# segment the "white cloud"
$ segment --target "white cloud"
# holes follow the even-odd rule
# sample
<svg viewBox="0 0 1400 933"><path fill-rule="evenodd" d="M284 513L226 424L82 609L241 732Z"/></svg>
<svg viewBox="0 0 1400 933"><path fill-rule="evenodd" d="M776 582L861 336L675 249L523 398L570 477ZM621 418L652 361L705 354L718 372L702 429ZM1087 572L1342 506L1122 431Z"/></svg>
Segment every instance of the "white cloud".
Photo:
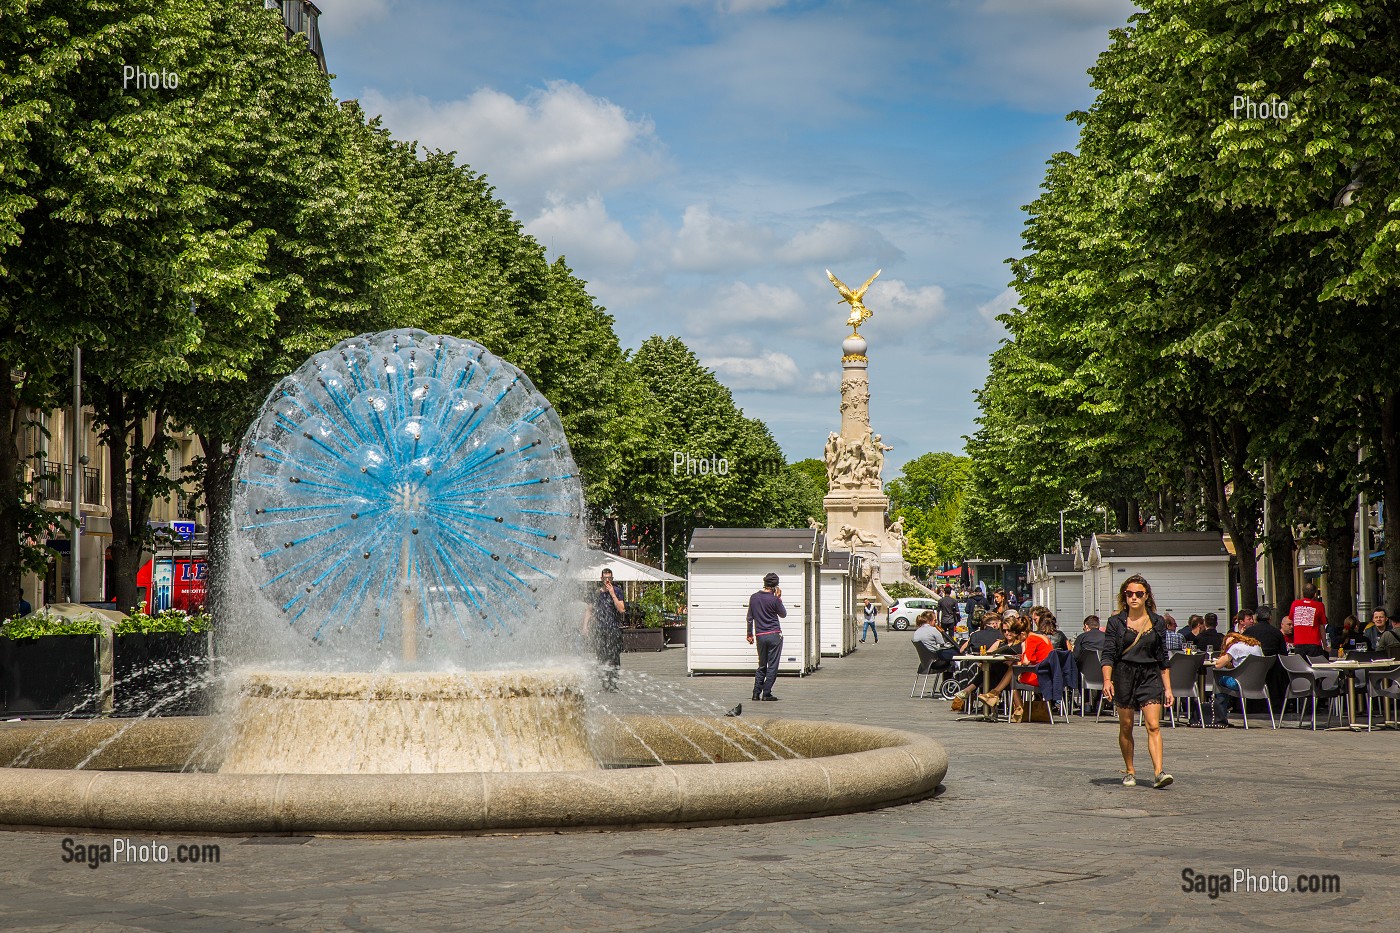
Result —
<svg viewBox="0 0 1400 933"><path fill-rule="evenodd" d="M772 253L777 238L771 229L745 221L732 220L715 215L707 205L691 205L685 209L680 229L676 232L670 255L671 264L676 268L688 271L721 271L750 267L761 262Z"/></svg>
<svg viewBox="0 0 1400 933"><path fill-rule="evenodd" d="M489 176L505 198L528 214L543 208L550 197L587 195L651 177L661 170L666 160L650 119L629 114L624 108L606 99L591 95L574 83L555 81L519 100L491 88L480 89L464 99L436 102L418 94L389 99L372 88L364 93L361 103L369 114L383 113L385 124L400 138L416 139L433 148L456 151L460 161Z"/></svg>
<svg viewBox="0 0 1400 933"><path fill-rule="evenodd" d="M609 216L602 198L595 194L584 199L571 201L556 197L543 213L523 226L525 231L541 243L552 254L565 256L572 267L578 270L583 264L592 269L604 268L620 269L631 264L637 253L637 245L618 222Z"/></svg>
<svg viewBox="0 0 1400 933"><path fill-rule="evenodd" d="M941 286L933 285L912 288L902 280L880 278L872 285L866 297L866 304L880 319L880 331L901 336L915 334L924 335L948 313L945 291Z"/></svg>
<svg viewBox="0 0 1400 933"><path fill-rule="evenodd" d="M1009 287L988 301L978 306L976 310L989 326L1000 329L1002 325L997 321L997 317L1008 312L1019 303L1019 295L1014 288Z"/></svg>
<svg viewBox="0 0 1400 933"><path fill-rule="evenodd" d="M795 235L779 249L776 255L780 260L796 264L815 263L826 263L857 259L875 259L886 262L901 257L902 253L878 231L872 228L837 220L822 220L814 226Z"/></svg>
<svg viewBox="0 0 1400 933"><path fill-rule="evenodd" d="M704 203L685 208L680 228L672 240L667 261L671 267L692 272L733 272L737 270L778 265L800 265L828 264L857 259L893 261L903 254L874 228L838 220L820 220L788 236L770 226L749 220L722 216Z"/></svg>
<svg viewBox="0 0 1400 933"><path fill-rule="evenodd" d="M701 358L702 364L714 370L721 382L733 391L786 392L805 394L822 394L832 392L839 384L839 374L831 372L803 372L794 359L785 352L769 351L755 355Z"/></svg>
<svg viewBox="0 0 1400 933"><path fill-rule="evenodd" d="M742 323L758 323L784 325L799 325L807 316L808 307L796 290L788 286L764 284L751 285L742 281L725 286L715 293L711 302L689 314L688 321L692 332L708 336L718 327L723 328Z"/></svg>

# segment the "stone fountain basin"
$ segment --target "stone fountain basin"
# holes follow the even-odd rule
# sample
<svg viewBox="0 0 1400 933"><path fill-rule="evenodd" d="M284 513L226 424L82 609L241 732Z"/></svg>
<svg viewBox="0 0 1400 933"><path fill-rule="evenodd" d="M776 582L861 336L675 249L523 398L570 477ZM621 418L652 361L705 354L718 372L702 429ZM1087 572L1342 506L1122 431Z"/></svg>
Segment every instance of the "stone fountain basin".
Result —
<svg viewBox="0 0 1400 933"><path fill-rule="evenodd" d="M763 718L721 719L639 716L622 718L596 745L609 763L655 762L642 743L667 762L661 765L547 773L293 774L166 773L190 760L215 724L208 718L176 718L126 722L26 722L0 725L0 761L12 761L38 739L43 750L18 767L0 768L0 825L166 832L261 833L383 833L511 831L571 828L618 828L791 819L878 808L931 796L946 774L949 759L942 746L931 738L903 731L838 723ZM720 732L760 732L765 744L781 743L801 758L752 761ZM104 742L110 742L83 770L70 770ZM702 751L719 763L703 763Z"/></svg>

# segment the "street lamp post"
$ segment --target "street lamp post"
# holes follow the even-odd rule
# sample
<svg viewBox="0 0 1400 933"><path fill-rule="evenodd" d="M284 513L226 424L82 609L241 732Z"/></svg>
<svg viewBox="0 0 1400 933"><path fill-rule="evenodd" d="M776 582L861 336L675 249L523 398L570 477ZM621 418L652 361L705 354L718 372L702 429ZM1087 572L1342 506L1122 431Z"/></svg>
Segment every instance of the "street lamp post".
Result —
<svg viewBox="0 0 1400 933"><path fill-rule="evenodd" d="M663 613L667 592L667 582L664 578L666 571L666 549L667 542L666 533L666 519L669 515L676 514L682 510L678 509L665 512L661 515L661 570L663 575L662 586L662 591Z"/></svg>
<svg viewBox="0 0 1400 933"><path fill-rule="evenodd" d="M666 573L666 546L667 542L666 533L666 518L670 515L678 513L682 509L678 509L665 512L661 516L661 572Z"/></svg>
<svg viewBox="0 0 1400 933"><path fill-rule="evenodd" d="M1059 510L1059 525L1060 553L1062 554L1066 553L1064 531L1064 516L1068 510Z"/></svg>
<svg viewBox="0 0 1400 933"><path fill-rule="evenodd" d="M71 601L81 604L81 512L80 501L83 470L83 454L82 393L81 389L82 369L81 346L75 342L73 353L73 391L72 462L71 516L72 528L70 535L70 577Z"/></svg>
<svg viewBox="0 0 1400 933"><path fill-rule="evenodd" d="M1370 562L1369 519L1369 500L1363 485L1358 492L1358 578L1357 615L1364 625L1371 614L1371 599L1372 577ZM1358 449L1358 464L1365 462L1366 448L1363 446Z"/></svg>

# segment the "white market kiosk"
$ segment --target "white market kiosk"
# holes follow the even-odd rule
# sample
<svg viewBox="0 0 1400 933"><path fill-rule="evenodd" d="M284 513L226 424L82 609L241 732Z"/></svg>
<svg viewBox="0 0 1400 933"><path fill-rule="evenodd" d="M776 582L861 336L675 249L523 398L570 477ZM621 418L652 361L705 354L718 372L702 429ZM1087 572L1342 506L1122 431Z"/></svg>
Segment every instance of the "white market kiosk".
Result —
<svg viewBox="0 0 1400 933"><path fill-rule="evenodd" d="M1141 574L1151 585L1158 613L1172 613L1183 630L1191 614L1213 612L1220 616L1222 631L1228 627L1231 586L1230 579L1230 556L1219 532L1145 532L1137 534L1096 534L1078 541L1075 548L1075 567L1083 572L1084 614L1097 614L1104 622L1117 611L1117 593L1121 582L1134 574Z"/></svg>
<svg viewBox="0 0 1400 933"><path fill-rule="evenodd" d="M762 587L762 579L768 572L778 573L788 614L781 624L784 638L779 673L805 675L820 666L820 567L825 558L825 537L814 529L696 528L688 550L687 673L753 673L756 666L756 650L745 641L748 598Z"/></svg>
<svg viewBox="0 0 1400 933"><path fill-rule="evenodd" d="M855 570L861 558L846 551L833 550L827 552L826 559L820 569L821 588L820 611L820 652L823 657L842 657L855 650L858 622L855 601Z"/></svg>
<svg viewBox="0 0 1400 933"><path fill-rule="evenodd" d="M1072 639L1081 631L1084 617L1088 614L1084 610L1084 588L1082 580L1082 572L1075 569L1075 556L1071 554L1046 554L1030 562L1028 566L1028 577L1032 583L1033 604L1047 606L1055 614L1060 630Z"/></svg>

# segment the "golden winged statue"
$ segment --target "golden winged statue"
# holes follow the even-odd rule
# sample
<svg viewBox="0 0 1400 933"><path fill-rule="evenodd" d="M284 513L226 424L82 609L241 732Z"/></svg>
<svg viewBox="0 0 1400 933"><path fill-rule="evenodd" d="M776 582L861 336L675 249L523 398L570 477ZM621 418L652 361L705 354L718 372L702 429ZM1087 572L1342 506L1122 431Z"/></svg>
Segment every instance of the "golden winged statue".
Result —
<svg viewBox="0 0 1400 933"><path fill-rule="evenodd" d="M841 295L841 300L851 305L851 313L846 323L856 331L861 324L872 316L872 312L863 305L862 298L866 291L876 278L880 275L882 270L878 270L857 290L853 291L831 273L829 269L825 271L829 279Z"/></svg>

